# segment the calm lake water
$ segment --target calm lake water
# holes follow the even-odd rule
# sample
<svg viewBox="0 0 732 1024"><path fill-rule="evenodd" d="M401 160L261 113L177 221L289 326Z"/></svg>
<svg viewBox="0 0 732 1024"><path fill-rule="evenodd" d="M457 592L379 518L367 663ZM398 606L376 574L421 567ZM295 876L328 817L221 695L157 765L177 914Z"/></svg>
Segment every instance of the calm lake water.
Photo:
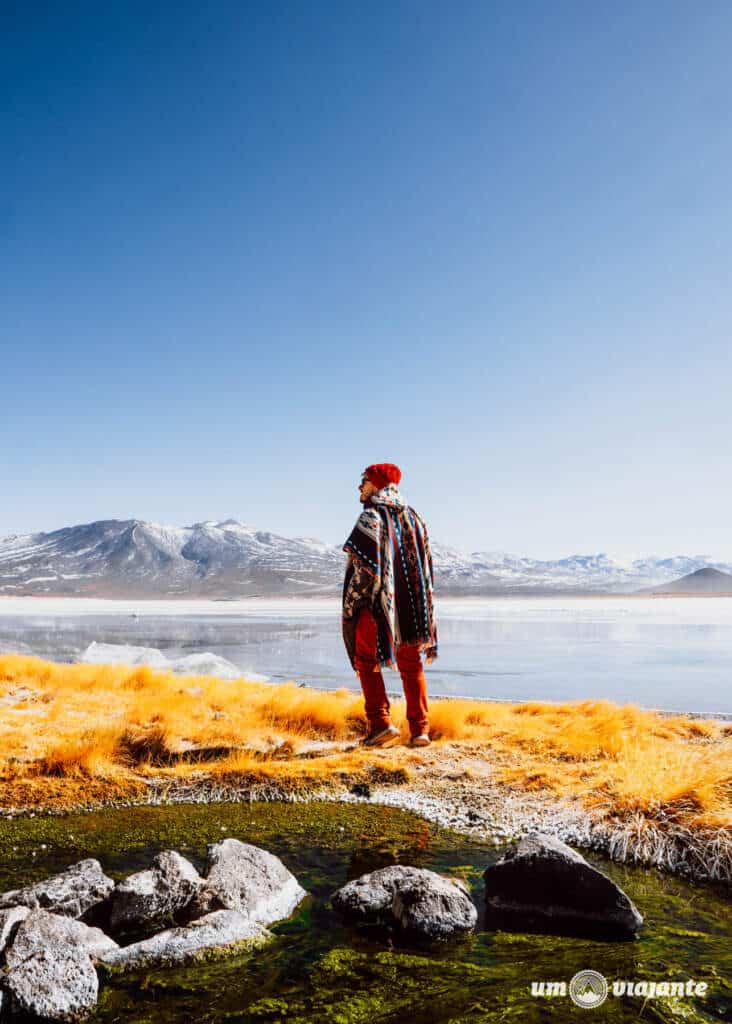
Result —
<svg viewBox="0 0 732 1024"><path fill-rule="evenodd" d="M605 698L660 708L732 713L732 598L655 598L454 599L437 602L440 656L426 671L430 694L494 698L568 700ZM322 687L360 688L346 658L341 637L338 601L328 600L142 602L41 598L0 599L0 651L21 651L63 661L75 661L91 642L154 647L172 658L205 651L222 656L242 670L263 675L273 681L292 680ZM400 692L399 675L388 670L385 675L388 690Z"/></svg>

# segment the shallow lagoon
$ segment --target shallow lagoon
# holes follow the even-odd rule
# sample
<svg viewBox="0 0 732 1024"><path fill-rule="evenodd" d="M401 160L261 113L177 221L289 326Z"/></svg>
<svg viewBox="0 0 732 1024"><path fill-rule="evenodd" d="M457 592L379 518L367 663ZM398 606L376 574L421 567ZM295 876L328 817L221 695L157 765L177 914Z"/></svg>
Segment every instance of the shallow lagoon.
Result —
<svg viewBox="0 0 732 1024"><path fill-rule="evenodd" d="M708 981L706 1000L683 998L675 1008L687 1020L732 1020L732 924L728 889L692 883L657 872L615 864L589 852L586 858L625 888L646 919L638 939L620 943L524 934L479 931L474 937L436 951L389 944L387 937L368 937L341 923L331 912L328 900L335 888L367 871L393 863L407 863L464 877L480 908L483 870L501 851L444 830L409 813L367 804L252 804L244 803L123 808L94 813L3 820L0 830L0 890L40 879L86 856L95 856L114 879L145 867L161 849L176 848L202 869L207 843L230 835L266 848L279 855L310 893L293 918L274 927L275 941L263 950L206 965L138 972L103 984L95 1021L161 1024L184 1021L354 1024L377 1022L431 1024L556 1020L583 1012L566 997L531 997L531 980L569 980L576 971L590 967L613 979ZM642 997L610 997L596 1013L604 1020L637 1020L643 1003ZM641 1017L653 1020L678 1020L667 1000L647 1000Z"/></svg>

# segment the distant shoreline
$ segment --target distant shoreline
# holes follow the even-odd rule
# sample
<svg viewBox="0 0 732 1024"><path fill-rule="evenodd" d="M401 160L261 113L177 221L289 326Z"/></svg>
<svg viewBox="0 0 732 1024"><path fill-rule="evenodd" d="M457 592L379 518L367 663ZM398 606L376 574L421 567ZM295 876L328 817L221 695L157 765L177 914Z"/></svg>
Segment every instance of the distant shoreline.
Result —
<svg viewBox="0 0 732 1024"><path fill-rule="evenodd" d="M222 605L239 606L243 608L271 604L276 606L295 605L314 605L321 603L328 606L339 607L341 602L340 595L311 594L233 597L212 597L181 595L148 595L140 597L117 596L65 595L40 593L24 595L0 594L0 607L13 603L41 602L76 603L83 606L93 603L103 605L133 606L143 608L158 604L218 606ZM441 605L494 602L499 601L519 602L524 601L641 601L691 599L732 599L732 592L711 593L699 592L632 592L628 593L604 592L551 591L518 593L506 592L483 594L459 594L435 595L435 601Z"/></svg>

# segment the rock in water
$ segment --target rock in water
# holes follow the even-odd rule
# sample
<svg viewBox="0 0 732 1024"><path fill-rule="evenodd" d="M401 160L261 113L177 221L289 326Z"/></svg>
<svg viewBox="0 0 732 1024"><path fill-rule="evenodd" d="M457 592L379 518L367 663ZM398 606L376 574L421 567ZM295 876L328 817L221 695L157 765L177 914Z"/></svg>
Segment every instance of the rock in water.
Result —
<svg viewBox="0 0 732 1024"><path fill-rule="evenodd" d="M215 844L209 844L207 851L207 867L203 887L191 903L189 910L194 917L218 908L238 911L257 923L268 924L287 918L307 894L294 876L277 857L267 851L233 838L228 838Z"/></svg>
<svg viewBox="0 0 732 1024"><path fill-rule="evenodd" d="M414 936L429 940L445 939L472 931L477 920L477 911L464 884L458 880L444 877L432 871L408 866L395 865L374 871L348 883L335 893L332 900L334 908L346 918L368 924L396 924L404 931Z"/></svg>
<svg viewBox="0 0 732 1024"><path fill-rule="evenodd" d="M69 917L77 918L107 897L114 888L115 882L105 875L97 859L89 858L72 865L62 872L32 885L0 894L0 908L5 908L23 905L32 909L41 908Z"/></svg>
<svg viewBox="0 0 732 1024"><path fill-rule="evenodd" d="M397 888L394 898L392 912L402 928L407 932L433 940L446 939L458 934L471 932L477 920L477 911L468 894L458 881L440 877L430 878L424 876Z"/></svg>
<svg viewBox="0 0 732 1024"><path fill-rule="evenodd" d="M235 910L219 910L197 919L187 926L170 929L136 943L105 952L99 959L109 966L124 969L136 969L159 965L170 965L192 961L207 953L221 953L253 948L263 944L272 937L271 933L245 915Z"/></svg>
<svg viewBox="0 0 732 1024"><path fill-rule="evenodd" d="M40 951L46 951L53 955L64 955L69 949L84 953L87 957L96 956L118 948L117 943L98 928L88 926L82 922L43 910L31 910L20 924L13 940L6 952L6 962L11 969Z"/></svg>
<svg viewBox="0 0 732 1024"><path fill-rule="evenodd" d="M110 928L114 929L128 924L143 925L153 925L173 913L184 908L201 887L203 881L192 864L174 850L160 852L153 860L152 867L129 876L117 885L110 896Z"/></svg>
<svg viewBox="0 0 732 1024"><path fill-rule="evenodd" d="M5 986L11 997L11 1005L15 1010L31 1014L46 1020L70 1022L83 1020L95 1007L98 996L98 977L89 956L82 950L67 947L62 949L40 949L11 968L5 981Z"/></svg>
<svg viewBox="0 0 732 1024"><path fill-rule="evenodd" d="M580 854L553 836L537 833L525 837L505 852L502 858L484 871L487 913L486 925L511 931L539 931L560 934L576 934L601 938L628 938L634 936L643 922L643 918L627 895L611 879L588 863Z"/></svg>

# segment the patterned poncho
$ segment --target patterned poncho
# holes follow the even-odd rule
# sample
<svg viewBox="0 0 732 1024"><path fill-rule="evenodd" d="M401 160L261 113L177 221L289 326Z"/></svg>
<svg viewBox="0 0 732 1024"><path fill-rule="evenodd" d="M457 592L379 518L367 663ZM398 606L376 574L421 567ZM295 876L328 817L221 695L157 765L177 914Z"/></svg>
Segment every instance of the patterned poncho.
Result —
<svg viewBox="0 0 732 1024"><path fill-rule="evenodd" d="M355 573L368 578L367 598L357 603L369 605L377 624L377 660L380 665L396 667L396 649L403 644L417 644L429 662L437 656L437 630L433 604L433 569L430 545L426 525L416 511L407 505L395 484L389 484L371 496L343 548L350 556L344 582L343 599L344 640L352 663L355 608L352 599L353 589L349 587Z"/></svg>

